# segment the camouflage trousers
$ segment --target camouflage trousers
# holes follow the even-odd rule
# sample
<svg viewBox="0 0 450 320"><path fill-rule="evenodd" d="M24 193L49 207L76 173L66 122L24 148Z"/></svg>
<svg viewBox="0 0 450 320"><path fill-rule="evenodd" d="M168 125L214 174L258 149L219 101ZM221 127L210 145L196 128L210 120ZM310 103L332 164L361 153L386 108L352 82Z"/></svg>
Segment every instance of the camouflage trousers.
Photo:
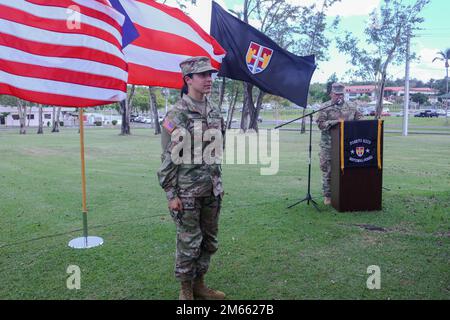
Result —
<svg viewBox="0 0 450 320"><path fill-rule="evenodd" d="M323 196L326 197L331 197L331 149L322 147L319 155L320 157L320 168L322 172L322 186Z"/></svg>
<svg viewBox="0 0 450 320"><path fill-rule="evenodd" d="M206 273L209 267L211 256L218 250L218 225L221 203L222 198L212 195L205 197L180 197L183 207L183 211L176 217L174 213L170 213L176 224L177 229L176 246L175 276L177 280L182 281L192 280Z"/></svg>
<svg viewBox="0 0 450 320"><path fill-rule="evenodd" d="M322 131L321 135L320 146L320 151L319 155L320 159L320 168L322 172L322 189L324 197L331 197L331 135L329 131Z"/></svg>
<svg viewBox="0 0 450 320"><path fill-rule="evenodd" d="M324 197L331 198L331 133L327 130L322 132L320 139L320 152L319 154L320 170L322 170L322 191Z"/></svg>

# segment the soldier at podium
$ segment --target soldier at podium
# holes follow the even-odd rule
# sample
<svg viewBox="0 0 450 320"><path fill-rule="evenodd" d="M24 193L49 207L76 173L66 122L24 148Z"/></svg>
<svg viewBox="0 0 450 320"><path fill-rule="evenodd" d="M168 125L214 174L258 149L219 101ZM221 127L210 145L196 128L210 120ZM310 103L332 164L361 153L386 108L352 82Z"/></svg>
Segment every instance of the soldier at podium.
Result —
<svg viewBox="0 0 450 320"><path fill-rule="evenodd" d="M319 128L321 131L321 139L320 144L321 150L319 155L320 157L320 166L323 174L322 181L323 187L324 205L331 205L331 189L330 185L331 177L331 139L330 128L341 120L348 121L362 119L363 115L357 110L356 105L345 100L344 90L345 86L340 83L333 83L330 94L331 100L324 103L321 107L332 105L331 107L323 110L318 113L317 123Z"/></svg>

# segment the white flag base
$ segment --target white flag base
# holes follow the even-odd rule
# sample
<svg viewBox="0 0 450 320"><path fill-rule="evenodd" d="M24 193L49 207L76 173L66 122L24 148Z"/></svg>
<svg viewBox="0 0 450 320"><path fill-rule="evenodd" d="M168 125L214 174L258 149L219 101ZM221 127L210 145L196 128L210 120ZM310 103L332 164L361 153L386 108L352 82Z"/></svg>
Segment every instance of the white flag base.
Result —
<svg viewBox="0 0 450 320"><path fill-rule="evenodd" d="M99 237L95 236L90 236L86 237L81 237L73 239L69 242L68 246L75 249L87 249L99 246L103 244L103 239Z"/></svg>

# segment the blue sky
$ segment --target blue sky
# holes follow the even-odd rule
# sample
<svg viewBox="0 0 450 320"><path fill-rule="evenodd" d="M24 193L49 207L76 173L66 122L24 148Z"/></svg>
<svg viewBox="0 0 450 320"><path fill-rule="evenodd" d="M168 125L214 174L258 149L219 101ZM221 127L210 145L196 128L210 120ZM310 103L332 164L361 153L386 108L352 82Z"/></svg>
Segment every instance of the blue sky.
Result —
<svg viewBox="0 0 450 320"><path fill-rule="evenodd" d="M426 20L421 26L425 29L418 33L417 37L412 40L411 50L419 56L420 60L411 64L411 77L426 81L431 78L440 79L445 78L445 70L442 62L431 63L437 52L450 47L450 24L449 20L450 6L450 0L431 0L430 4L423 10L422 15ZM368 15L373 9L378 8L382 0L343 0L329 10L330 17L341 15L341 22L338 33L343 33L345 29L357 35L361 36L368 19ZM320 63L313 77L312 82L324 82L335 72L342 82L351 80L345 73L350 67L346 62L349 58L337 51L334 40L329 49L330 60ZM205 30L209 31L211 0L197 0L197 7L188 7L188 12ZM242 8L243 0L215 0L227 9L237 9ZM393 78L404 78L404 66L392 66L389 71L389 76ZM321 3L321 1L311 0L286 0L296 4L310 4L316 2ZM404 0L408 3L413 3L413 0Z"/></svg>

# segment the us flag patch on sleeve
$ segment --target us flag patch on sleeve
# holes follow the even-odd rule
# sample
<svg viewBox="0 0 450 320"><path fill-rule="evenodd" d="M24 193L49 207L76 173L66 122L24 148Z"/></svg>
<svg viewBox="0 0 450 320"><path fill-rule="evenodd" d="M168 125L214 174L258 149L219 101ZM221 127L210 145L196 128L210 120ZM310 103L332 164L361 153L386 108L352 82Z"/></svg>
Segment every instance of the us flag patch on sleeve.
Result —
<svg viewBox="0 0 450 320"><path fill-rule="evenodd" d="M175 127L176 127L174 123L167 118L166 117L163 123L163 126L168 132L170 134L174 131Z"/></svg>

